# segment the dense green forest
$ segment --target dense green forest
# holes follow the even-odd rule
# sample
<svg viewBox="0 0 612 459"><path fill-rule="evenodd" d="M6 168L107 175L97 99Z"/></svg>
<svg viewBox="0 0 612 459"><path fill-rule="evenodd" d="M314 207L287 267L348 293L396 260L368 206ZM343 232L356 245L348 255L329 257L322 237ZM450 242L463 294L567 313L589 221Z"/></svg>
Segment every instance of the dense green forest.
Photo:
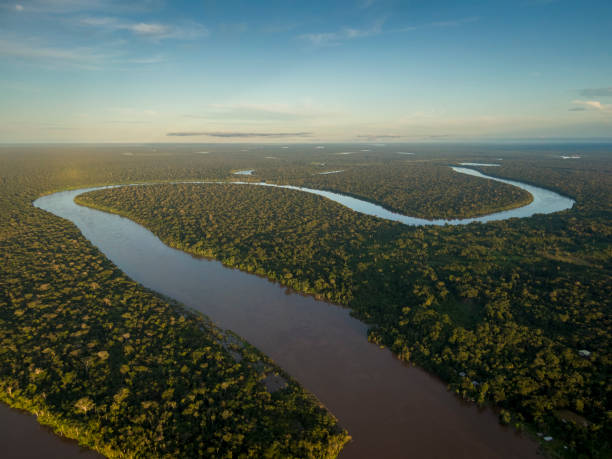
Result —
<svg viewBox="0 0 612 459"><path fill-rule="evenodd" d="M495 174L547 186L577 199L577 205L570 211L528 218L456 227L409 227L362 215L317 196L286 190L227 184L189 185L156 185L99 191L80 196L79 202L126 215L151 229L168 244L195 254L218 258L228 265L266 276L292 288L351 307L355 315L371 325L370 340L390 347L401 359L415 363L440 375L462 398L499 407L501 421L548 434L559 440L546 445L562 454L605 457L611 449L611 317L612 167L605 159L570 164L559 160L518 158L495 170ZM298 176L308 165L281 165L277 177ZM383 157L381 162L389 169L395 160ZM418 193L428 192L420 184ZM270 177L264 168L259 174Z"/></svg>
<svg viewBox="0 0 612 459"><path fill-rule="evenodd" d="M92 184L226 175L232 167L227 161L205 161L191 154L177 159L161 155L143 158L125 156L112 149L88 147L4 147L0 152L0 400L36 414L39 421L109 457L335 457L349 437L328 411L269 359L234 335L216 328L209 320L155 295L127 278L81 235L75 225L33 207L31 202L40 195L55 190ZM289 383L279 390L268 390L263 381L269 374L278 374Z"/></svg>

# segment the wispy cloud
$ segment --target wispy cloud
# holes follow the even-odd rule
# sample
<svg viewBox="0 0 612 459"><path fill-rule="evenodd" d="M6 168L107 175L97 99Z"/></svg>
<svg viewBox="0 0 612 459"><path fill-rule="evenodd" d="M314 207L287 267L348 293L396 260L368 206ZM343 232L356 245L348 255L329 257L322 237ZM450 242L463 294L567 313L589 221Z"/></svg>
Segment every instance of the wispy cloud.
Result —
<svg viewBox="0 0 612 459"><path fill-rule="evenodd" d="M196 23L188 23L179 25L173 24L164 24L152 22L130 22L113 17L86 17L79 20L79 25L87 27L93 27L109 31L128 31L135 35L159 40L164 39L175 39L190 40L208 36L210 32L207 28L200 24Z"/></svg>
<svg viewBox="0 0 612 459"><path fill-rule="evenodd" d="M384 28L384 20L380 20L370 27L366 28L356 28L346 27L340 30L331 32L309 33L299 35L298 38L309 42L311 45L319 47L326 46L337 46L348 40L370 37L388 33L401 33L410 32L421 29L432 28L445 28L458 27L479 21L480 17L469 17L439 21L418 25L408 25L394 29Z"/></svg>
<svg viewBox="0 0 612 459"><path fill-rule="evenodd" d="M169 136L183 137L194 136L206 136L224 138L255 138L259 137L272 138L301 137L309 137L313 134L310 132L293 132L289 133L283 132L278 133L260 132L259 133L255 132L171 132L166 135Z"/></svg>
<svg viewBox="0 0 612 459"><path fill-rule="evenodd" d="M166 60L162 55L133 57L123 55L121 51L101 50L90 47L74 47L76 48L45 46L38 42L21 40L13 37L9 39L0 38L0 56L16 58L25 61L41 64L47 67L54 68L67 66L87 70L99 70L110 65L147 65L156 64Z"/></svg>
<svg viewBox="0 0 612 459"><path fill-rule="evenodd" d="M398 139L402 137L402 136L394 134L365 134L361 135L357 135L356 138L365 140L370 141L385 140Z"/></svg>
<svg viewBox="0 0 612 459"><path fill-rule="evenodd" d="M571 103L578 106L577 108L582 108L585 110L589 110L602 111L607 112L612 111L612 105L603 104L599 101L593 100L575 100ZM573 111L578 111L577 109Z"/></svg>
<svg viewBox="0 0 612 459"><path fill-rule="evenodd" d="M604 88L589 88L583 89L579 92L582 96L591 98L594 97L612 97L612 87L606 87Z"/></svg>
<svg viewBox="0 0 612 459"><path fill-rule="evenodd" d="M27 0L19 3L2 2L0 8L5 9L12 9L19 12L38 13L62 13L80 11L99 8L106 3L102 0L51 0Z"/></svg>
<svg viewBox="0 0 612 459"><path fill-rule="evenodd" d="M478 22L481 18L474 16L470 17L467 17L455 19L451 19L440 21L436 21L422 24L418 25L409 25L388 31L394 33L410 32L422 29L435 28L447 28L458 27L463 26L467 24Z"/></svg>
<svg viewBox="0 0 612 459"><path fill-rule="evenodd" d="M8 5L0 4L0 9L8 6L12 9L22 12L33 13L57 14L76 13L86 11L96 11L133 12L149 11L159 9L164 0L141 0L137 2L127 2L120 0L28 0L13 4L6 2Z"/></svg>
<svg viewBox="0 0 612 459"><path fill-rule="evenodd" d="M340 44L345 41L361 38L375 36L383 33L383 27L384 21L380 20L368 28L359 28L345 27L340 30L331 32L310 33L299 35L298 38L304 40L317 47L324 46L335 46Z"/></svg>
<svg viewBox="0 0 612 459"><path fill-rule="evenodd" d="M215 130L220 122L227 127L229 122L234 126L259 126L263 130L272 130L268 126L273 125L276 132L280 122L289 124L283 124L283 130L309 130L310 126L331 123L338 119L347 116L345 108L337 105L321 104L305 96L299 100L267 102L260 100L229 101L204 105L194 112L181 114L183 118L203 120L208 123L213 123Z"/></svg>
<svg viewBox="0 0 612 459"><path fill-rule="evenodd" d="M61 48L40 46L15 40L0 39L0 56L15 57L27 60L47 61L49 62L69 64L85 68L95 68L101 61L106 60L111 56L102 54L90 48Z"/></svg>
<svg viewBox="0 0 612 459"><path fill-rule="evenodd" d="M170 33L170 27L165 25L152 23L144 23L140 23L132 24L127 25L127 29L137 34L144 35L148 35L164 37Z"/></svg>

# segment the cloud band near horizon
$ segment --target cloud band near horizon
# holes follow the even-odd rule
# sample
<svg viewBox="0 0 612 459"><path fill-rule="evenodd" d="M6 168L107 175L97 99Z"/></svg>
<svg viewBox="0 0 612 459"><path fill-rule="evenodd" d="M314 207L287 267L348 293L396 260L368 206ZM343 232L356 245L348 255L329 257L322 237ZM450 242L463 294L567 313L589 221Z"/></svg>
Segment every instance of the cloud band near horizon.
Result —
<svg viewBox="0 0 612 459"><path fill-rule="evenodd" d="M287 133L283 132L277 133L261 132L263 133L249 132L171 132L166 134L169 136L181 137L198 136L205 136L227 138L242 138L265 137L275 137L279 138L290 137L308 137L312 136L313 132L291 132Z"/></svg>

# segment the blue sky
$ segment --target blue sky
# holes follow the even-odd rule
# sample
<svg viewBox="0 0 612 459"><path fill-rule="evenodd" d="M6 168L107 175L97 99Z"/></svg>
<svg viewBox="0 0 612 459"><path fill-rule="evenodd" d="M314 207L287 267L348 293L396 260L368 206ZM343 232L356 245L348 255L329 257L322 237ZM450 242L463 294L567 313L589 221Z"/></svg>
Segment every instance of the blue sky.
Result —
<svg viewBox="0 0 612 459"><path fill-rule="evenodd" d="M241 142L396 141L469 140L612 137L612 1L565 0L429 1L358 0L346 1L192 1L38 0L11 2L0 0L0 141Z"/></svg>

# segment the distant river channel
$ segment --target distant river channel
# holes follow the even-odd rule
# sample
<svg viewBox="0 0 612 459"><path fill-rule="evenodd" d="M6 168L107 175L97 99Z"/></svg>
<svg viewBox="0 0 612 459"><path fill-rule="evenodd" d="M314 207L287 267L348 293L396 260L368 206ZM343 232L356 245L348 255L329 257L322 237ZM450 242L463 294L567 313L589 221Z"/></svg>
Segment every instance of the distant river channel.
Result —
<svg viewBox="0 0 612 459"><path fill-rule="evenodd" d="M349 310L290 291L263 278L223 266L220 262L198 258L167 246L148 230L126 218L77 205L73 201L77 195L104 187L57 192L34 201L35 206L72 221L88 239L128 276L148 288L170 297L208 316L220 327L234 331L270 357L319 399L339 420L353 438L341 454L341 458L528 458L537 456L534 442L500 425L494 412L464 403L448 391L441 381L421 369L403 364L389 351L367 342L367 326L349 315ZM432 221L408 218L407 224L452 224L486 221L560 211L572 207L573 201L548 190L508 180L495 179L527 190L534 196L533 203L520 208L474 219L454 221ZM297 188L330 198L361 212L384 218L397 215L371 203L325 191ZM71 444L73 452L52 453L67 444L59 439L46 447L45 457L83 457L78 446ZM7 431L0 435L9 435L13 425L5 424L6 412L17 413L2 406L0 420ZM28 444L35 445L41 436L51 434L41 429L39 435L32 429ZM453 168L457 172L490 178L471 169ZM33 416L28 421L36 425ZM34 454L19 457L38 457Z"/></svg>

